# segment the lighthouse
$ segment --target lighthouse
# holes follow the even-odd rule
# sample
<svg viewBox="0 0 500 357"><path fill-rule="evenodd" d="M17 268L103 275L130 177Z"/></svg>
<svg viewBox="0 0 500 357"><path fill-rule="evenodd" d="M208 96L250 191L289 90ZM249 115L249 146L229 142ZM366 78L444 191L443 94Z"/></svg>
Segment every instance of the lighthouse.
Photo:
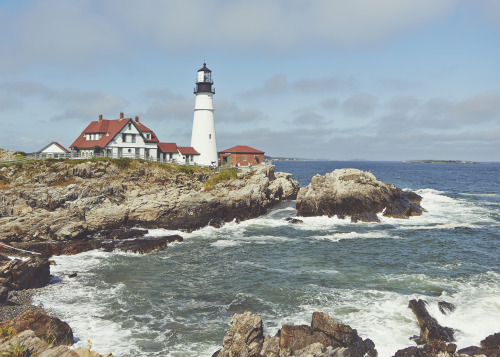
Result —
<svg viewBox="0 0 500 357"><path fill-rule="evenodd" d="M212 98L215 91L213 88L213 82L211 76L211 71L206 66L205 62L202 69L198 70L198 75L194 94L196 95L195 102L194 114L192 132L191 145L200 155L198 159L198 164L203 165L217 165L217 154L215 130L213 101Z"/></svg>

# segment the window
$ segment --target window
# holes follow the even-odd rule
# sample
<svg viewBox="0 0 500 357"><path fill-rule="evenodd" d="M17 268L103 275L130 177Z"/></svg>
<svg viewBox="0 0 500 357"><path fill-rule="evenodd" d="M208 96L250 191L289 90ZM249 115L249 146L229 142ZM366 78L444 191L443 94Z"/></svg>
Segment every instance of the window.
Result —
<svg viewBox="0 0 500 357"><path fill-rule="evenodd" d="M243 161L246 162L247 160L247 155L245 154L243 154Z"/></svg>
<svg viewBox="0 0 500 357"><path fill-rule="evenodd" d="M211 134L209 134L209 139L211 139Z"/></svg>
<svg viewBox="0 0 500 357"><path fill-rule="evenodd" d="M128 152L129 153L133 152L132 151L129 147Z"/></svg>
<svg viewBox="0 0 500 357"><path fill-rule="evenodd" d="M131 142L134 143L136 142L136 135L134 134L130 134L131 136Z"/></svg>
<svg viewBox="0 0 500 357"><path fill-rule="evenodd" d="M132 130L132 125L130 122L128 125L128 130Z"/></svg>

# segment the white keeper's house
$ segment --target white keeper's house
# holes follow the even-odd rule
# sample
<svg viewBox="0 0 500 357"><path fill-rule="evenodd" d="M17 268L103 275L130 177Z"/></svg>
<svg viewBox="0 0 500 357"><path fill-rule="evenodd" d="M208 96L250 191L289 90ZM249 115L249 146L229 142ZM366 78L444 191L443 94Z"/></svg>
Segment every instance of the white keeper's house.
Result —
<svg viewBox="0 0 500 357"><path fill-rule="evenodd" d="M131 118L125 118L122 111L119 119L104 119L100 114L97 121L92 121L73 143L70 147L71 151L82 157L104 156L111 157L140 158L150 160L155 160L159 159L163 161L193 164L196 164L199 153L191 147L179 147L174 143L161 143L155 133L139 121L139 117Z"/></svg>

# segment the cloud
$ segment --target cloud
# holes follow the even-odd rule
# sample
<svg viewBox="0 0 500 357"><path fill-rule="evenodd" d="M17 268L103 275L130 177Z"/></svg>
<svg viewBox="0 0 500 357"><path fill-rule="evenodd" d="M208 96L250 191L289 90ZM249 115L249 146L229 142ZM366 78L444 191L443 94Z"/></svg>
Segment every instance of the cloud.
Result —
<svg viewBox="0 0 500 357"><path fill-rule="evenodd" d="M110 94L106 94L98 91L84 91L69 89L55 91L52 96L53 100L59 107L63 108L62 112L57 114L52 117L52 121L70 120L74 119L85 122L96 119L99 114L105 113L113 118L118 118L118 114L127 106L128 101L122 98Z"/></svg>
<svg viewBox="0 0 500 357"><path fill-rule="evenodd" d="M253 97L260 96L275 95L285 93L290 86L287 79L285 75L276 75L270 78L265 81L261 87L254 89L244 93L247 96Z"/></svg>
<svg viewBox="0 0 500 357"><path fill-rule="evenodd" d="M97 2L88 0L84 1L46 0L42 1L32 1L28 6L22 7L26 11L16 13L1 25L0 29L5 33L9 33L11 37L10 41L0 42L0 52L9 54L9 56L2 56L1 63L9 67L14 67L26 63L67 63L85 65L90 60L98 60L100 55L121 54L126 48L126 38L120 29L121 25L116 23L111 13L103 13L99 11L100 7Z"/></svg>
<svg viewBox="0 0 500 357"><path fill-rule="evenodd" d="M15 97L7 93L1 93L0 91L0 112L5 112L13 110L20 109L23 107L23 104Z"/></svg>
<svg viewBox="0 0 500 357"><path fill-rule="evenodd" d="M40 83L31 81L17 81L13 82L0 83L0 102L4 108L15 109L21 109L29 106L25 104L34 98L40 99L46 104L51 104L55 106L58 113L51 117L52 121L71 120L89 121L92 118L96 118L98 114L118 115L127 105L128 101L120 97L98 91L86 91L71 89L54 90Z"/></svg>
<svg viewBox="0 0 500 357"><path fill-rule="evenodd" d="M227 51L245 53L264 51L268 53L288 53L315 48L363 47L378 45L427 24L448 14L457 6L455 0L380 0L376 1L354 0L319 0L307 2L295 0L253 0L162 1L110 0L104 2L96 0L69 1L61 0L34 0L8 16L2 13L1 32L10 34L10 38L0 41L0 52L10 54L0 58L0 64L5 70L24 64L65 64L71 66L89 66L102 60L125 55L140 55L133 50L149 46L173 55L192 53L194 48L200 51Z"/></svg>
<svg viewBox="0 0 500 357"><path fill-rule="evenodd" d="M455 104L452 115L455 119L465 123L472 124L491 121L495 120L500 121L500 93L489 92L491 93L482 93L465 99Z"/></svg>
<svg viewBox="0 0 500 357"><path fill-rule="evenodd" d="M344 113L350 116L359 117L364 117L373 115L376 108L377 102L377 97L371 94L367 93L359 93L352 96L346 100L342 103L341 107Z"/></svg>
<svg viewBox="0 0 500 357"><path fill-rule="evenodd" d="M315 93L339 91L348 90L353 90L357 88L358 84L354 78L350 77L346 79L342 79L337 77L329 77L331 78L317 79L305 79L299 80L293 83L295 90L299 92L310 93Z"/></svg>
<svg viewBox="0 0 500 357"><path fill-rule="evenodd" d="M262 111L254 109L242 109L235 103L230 101L224 100L218 100L215 104L215 118L216 122L231 123L252 123L265 120L268 118Z"/></svg>
<svg viewBox="0 0 500 357"><path fill-rule="evenodd" d="M356 80L352 77L347 78L331 77L316 79L298 79L300 80L290 82L285 75L280 74L266 79L262 86L251 90L244 93L244 95L254 97L261 96L278 95L286 93L325 93L355 90L359 85Z"/></svg>
<svg viewBox="0 0 500 357"><path fill-rule="evenodd" d="M168 48L176 50L184 50L196 43L203 48L217 49L230 47L235 50L252 51L258 48L276 51L304 48L312 44L327 46L351 46L384 41L389 37L393 37L433 20L451 11L454 5L453 0L442 0L438 2L431 0L382 0L367 2L363 0L318 0L311 2L292 0L280 0L276 1L256 0L250 2L242 0L229 1L225 0L168 2L122 0L106 1L107 12L113 12L123 23L127 23L133 30L142 33L144 38L151 38ZM199 42L199 34L206 32L208 27L211 34Z"/></svg>
<svg viewBox="0 0 500 357"><path fill-rule="evenodd" d="M328 98L321 101L320 106L325 109L327 110L331 110L336 109L339 107L339 100L336 98Z"/></svg>
<svg viewBox="0 0 500 357"><path fill-rule="evenodd" d="M302 127L307 126L322 126L323 128L331 123L327 122L324 115L319 114L312 108L305 108L296 111L292 114L295 118L291 121L294 125L298 125Z"/></svg>

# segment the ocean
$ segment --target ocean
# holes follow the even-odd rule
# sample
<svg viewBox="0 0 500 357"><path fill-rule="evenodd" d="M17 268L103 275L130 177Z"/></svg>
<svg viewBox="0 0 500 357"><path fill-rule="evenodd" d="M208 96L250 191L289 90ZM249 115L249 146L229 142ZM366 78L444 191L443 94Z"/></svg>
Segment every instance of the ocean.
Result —
<svg viewBox="0 0 500 357"><path fill-rule="evenodd" d="M421 216L408 219L381 218L381 223L351 223L349 219L321 217L301 218L304 223L290 224L284 218L296 216L295 201L285 202L261 217L238 223L228 223L219 229L208 227L189 233L160 229L150 230L150 235L181 234L185 242L171 244L164 250L145 255L93 251L71 256L54 257L57 265L52 267L53 283L42 289L36 300L72 326L79 347L87 347L89 340L95 352L113 352L117 357L138 356L210 356L221 347L233 315L248 310L262 315L265 334L274 335L283 324L309 324L314 311L325 311L336 320L357 329L359 336L373 340L381 357L393 356L397 350L414 344L408 337L420 334L416 319L408 306L409 299L426 299L429 303L429 311L441 324L455 329L458 348L476 345L488 335L500 331L500 163L456 164L428 164L395 162L277 161L276 171L289 172L304 188L315 174L324 174L338 168L356 168L371 172L381 181L414 191L423 197L422 206L428 211ZM437 305L439 301L453 302L457 309L449 315L440 314ZM75 279L66 276L73 272L79 273Z"/></svg>

